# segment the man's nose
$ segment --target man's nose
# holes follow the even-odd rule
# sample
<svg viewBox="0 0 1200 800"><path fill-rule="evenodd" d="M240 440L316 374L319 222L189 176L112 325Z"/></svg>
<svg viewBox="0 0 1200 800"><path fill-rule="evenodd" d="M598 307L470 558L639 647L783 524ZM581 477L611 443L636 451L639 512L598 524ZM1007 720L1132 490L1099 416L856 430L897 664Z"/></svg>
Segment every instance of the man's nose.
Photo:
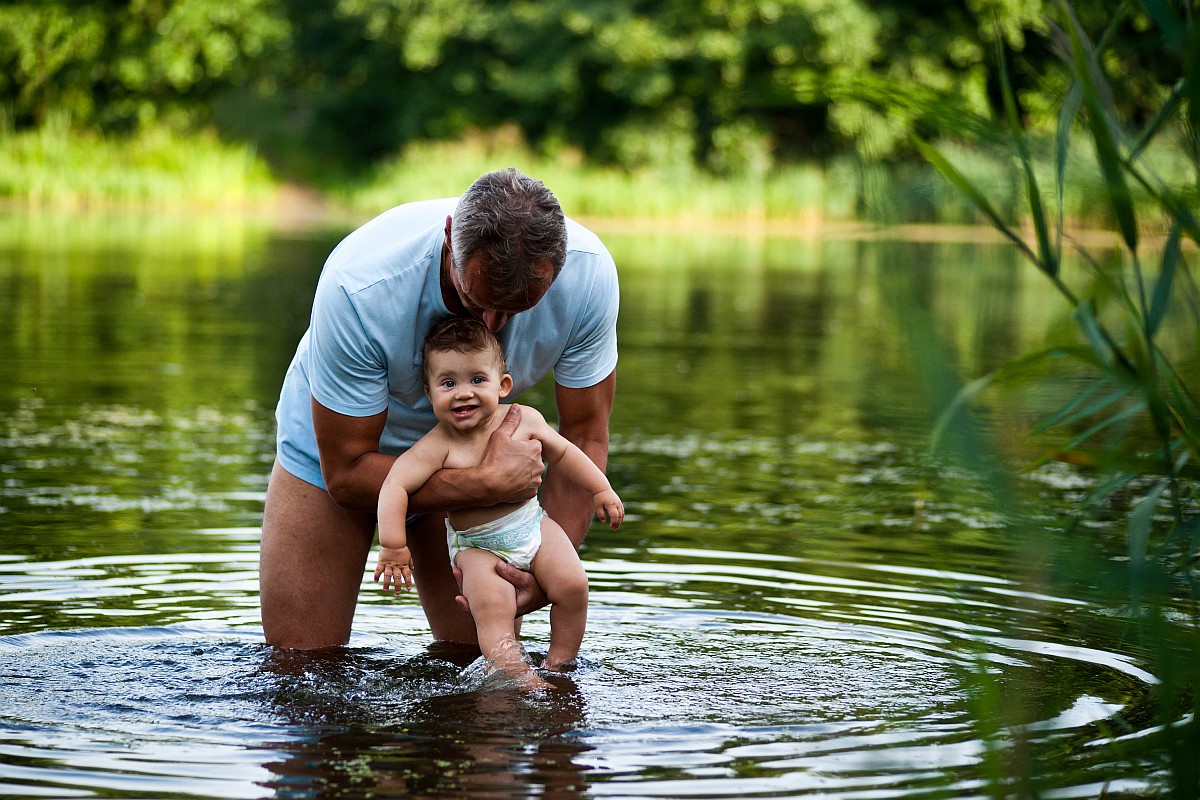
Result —
<svg viewBox="0 0 1200 800"><path fill-rule="evenodd" d="M496 333L501 330L510 318L510 314L505 312L493 311L484 311L482 314L482 320L492 333Z"/></svg>

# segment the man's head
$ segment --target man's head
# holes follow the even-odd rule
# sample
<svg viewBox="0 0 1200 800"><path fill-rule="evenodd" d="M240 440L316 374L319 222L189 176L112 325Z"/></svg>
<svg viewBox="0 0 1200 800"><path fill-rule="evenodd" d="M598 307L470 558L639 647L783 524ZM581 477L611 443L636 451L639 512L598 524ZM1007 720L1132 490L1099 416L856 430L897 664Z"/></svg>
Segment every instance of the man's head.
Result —
<svg viewBox="0 0 1200 800"><path fill-rule="evenodd" d="M514 314L532 308L546 293L566 260L567 236L564 216L557 200L543 183L510 168L486 174L476 180L459 201L447 230L451 251L452 281L465 309L497 331Z"/></svg>

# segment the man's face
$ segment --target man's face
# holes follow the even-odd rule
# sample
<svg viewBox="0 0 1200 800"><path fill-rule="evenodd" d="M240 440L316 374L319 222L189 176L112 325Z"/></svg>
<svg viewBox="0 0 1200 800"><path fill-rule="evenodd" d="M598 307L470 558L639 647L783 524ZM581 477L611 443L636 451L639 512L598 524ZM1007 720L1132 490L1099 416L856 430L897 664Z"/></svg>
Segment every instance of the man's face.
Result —
<svg viewBox="0 0 1200 800"><path fill-rule="evenodd" d="M549 282L542 288L514 301L500 303L495 300L495 294L487 282L481 258L476 258L469 261L462 269L450 268L451 280L463 308L468 314L483 322L493 332L499 332L513 315L528 310L537 304L549 289ZM547 264L544 268L547 275L552 274L551 266Z"/></svg>

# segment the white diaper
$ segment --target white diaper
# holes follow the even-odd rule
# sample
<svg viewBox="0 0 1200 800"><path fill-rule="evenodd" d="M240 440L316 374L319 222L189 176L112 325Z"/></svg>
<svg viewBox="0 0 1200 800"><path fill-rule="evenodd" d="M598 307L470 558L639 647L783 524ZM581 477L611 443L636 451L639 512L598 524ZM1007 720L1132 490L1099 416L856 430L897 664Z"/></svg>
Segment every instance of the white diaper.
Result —
<svg viewBox="0 0 1200 800"><path fill-rule="evenodd" d="M467 548L483 549L493 553L513 566L527 571L541 544L541 520L545 513L535 497L514 511L498 519L472 527L463 531L456 531L447 518L446 525L448 549L452 565L458 553Z"/></svg>

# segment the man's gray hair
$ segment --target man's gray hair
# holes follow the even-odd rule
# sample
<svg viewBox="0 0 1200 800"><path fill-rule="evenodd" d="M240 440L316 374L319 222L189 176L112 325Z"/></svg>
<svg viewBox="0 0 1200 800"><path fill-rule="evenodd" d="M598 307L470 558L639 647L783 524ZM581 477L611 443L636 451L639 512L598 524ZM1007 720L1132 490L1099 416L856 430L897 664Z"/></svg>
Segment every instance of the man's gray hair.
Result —
<svg viewBox="0 0 1200 800"><path fill-rule="evenodd" d="M498 303L515 302L544 291L561 270L566 258L567 236L564 216L556 198L541 181L531 178L512 167L483 175L475 181L461 198L453 215L451 235L453 265L460 270L474 258L482 257L487 265L487 277ZM548 276L541 270L546 261L552 265L552 273Z"/></svg>

